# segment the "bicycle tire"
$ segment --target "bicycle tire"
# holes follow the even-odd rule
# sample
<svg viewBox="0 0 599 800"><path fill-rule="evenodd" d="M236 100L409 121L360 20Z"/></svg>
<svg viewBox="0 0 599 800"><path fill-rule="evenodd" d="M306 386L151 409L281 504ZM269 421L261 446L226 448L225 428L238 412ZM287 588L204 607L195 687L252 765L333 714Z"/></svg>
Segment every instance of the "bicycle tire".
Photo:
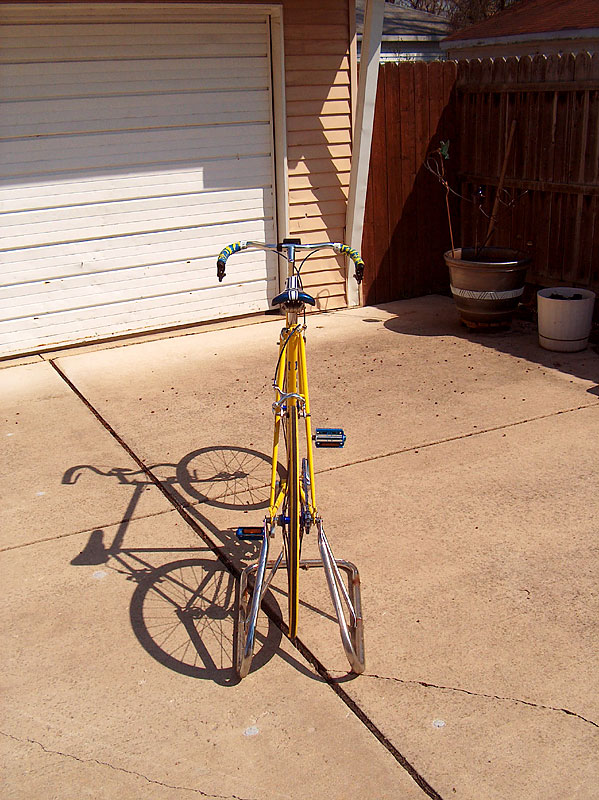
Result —
<svg viewBox="0 0 599 800"><path fill-rule="evenodd" d="M289 410L287 444L288 468L287 479L287 515L289 519L288 525L287 548L288 600L289 624L289 637L293 639L297 634L299 603L299 574L301 539L300 522L300 474L299 451L298 416L297 406L293 405Z"/></svg>

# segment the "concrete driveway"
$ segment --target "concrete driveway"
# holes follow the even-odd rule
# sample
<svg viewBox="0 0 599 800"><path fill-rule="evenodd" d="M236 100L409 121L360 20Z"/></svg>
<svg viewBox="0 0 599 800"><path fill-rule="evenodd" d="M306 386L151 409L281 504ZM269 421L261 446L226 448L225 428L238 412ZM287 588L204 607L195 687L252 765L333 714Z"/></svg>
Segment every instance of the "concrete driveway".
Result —
<svg viewBox="0 0 599 800"><path fill-rule="evenodd" d="M3 798L145 798L332 799L595 800L599 795L598 601L599 358L596 346L576 355L541 351L532 324L516 320L510 333L473 334L460 327L450 299L432 297L314 316L309 320L308 343L313 421L346 429L345 449L317 451L318 501L335 554L356 562L361 572L367 653L366 674L349 677L322 573L302 573L299 647L293 646L264 614L253 670L239 683L231 666L236 571L257 553L233 538L237 525L262 523L271 439L271 381L280 320L119 346L64 352L1 369L2 405L2 703ZM282 583L271 592L270 607L286 612Z"/></svg>

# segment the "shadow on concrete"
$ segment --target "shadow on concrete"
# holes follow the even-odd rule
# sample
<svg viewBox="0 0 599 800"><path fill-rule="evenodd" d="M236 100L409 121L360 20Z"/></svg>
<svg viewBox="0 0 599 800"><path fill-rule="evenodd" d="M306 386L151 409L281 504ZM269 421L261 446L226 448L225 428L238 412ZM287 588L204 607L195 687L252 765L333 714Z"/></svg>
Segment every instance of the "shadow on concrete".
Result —
<svg viewBox="0 0 599 800"><path fill-rule="evenodd" d="M576 353L562 353L545 350L539 346L536 322L515 318L510 329L494 331L474 331L461 324L452 302L431 304L431 297L404 301L400 301L396 304L382 306L381 310L397 312L397 316L383 322L387 330L411 336L440 337L454 337L508 354L522 360L581 379L594 382L596 386L586 389L589 394L599 397L599 345L592 340L587 349ZM372 321L372 310L377 307L371 307L365 322Z"/></svg>
<svg viewBox="0 0 599 800"><path fill-rule="evenodd" d="M160 663L172 670L190 677L211 680L221 685L233 685L240 682L233 669L235 627L236 579L220 563L212 559L186 558L165 564L140 577L130 604L130 620L137 639L148 653ZM253 668L258 669L270 660L278 650L283 634L269 618L266 636L259 634Z"/></svg>
<svg viewBox="0 0 599 800"><path fill-rule="evenodd" d="M103 529L93 530L84 549L71 560L73 566L108 565L137 584L130 605L131 626L139 642L150 655L167 668L186 676L213 681L225 687L239 682L233 667L238 583L233 573L258 557L258 544L238 540L233 530L221 530L205 515L203 506L239 511L267 509L270 480L270 457L249 448L220 446L191 451L176 464L159 463L144 470L118 467L103 469L90 465L78 465L68 469L62 477L62 484L73 484L87 471L97 476L111 478L133 490L126 509L111 543L106 544ZM125 546L126 533L144 491L155 483L156 478L173 501L197 522L197 532L206 542L205 546L184 548L155 547L142 548ZM260 615L266 622L266 633L258 630L251 672L260 669L276 654L299 671L315 680L322 680L281 648L282 632L275 620L283 620L283 615L276 594L286 606L286 592L273 585L265 597L270 616ZM179 558L157 565L151 562L168 554L177 554ZM310 604L300 601L304 607L335 621L329 614ZM225 563L214 558L215 550L226 553Z"/></svg>
<svg viewBox="0 0 599 800"><path fill-rule="evenodd" d="M263 510L267 508L271 466L269 457L257 451L239 447L218 446L191 451L177 463L161 462L142 469L114 467L104 469L90 465L77 465L68 469L62 479L62 484L75 484L86 471L103 478L111 478L121 485L132 490L127 507L113 541L107 551L110 556L121 551L127 527L145 490L158 482L176 506L189 513L216 541L225 547L229 558L240 568L258 556L258 544L238 540L233 529L220 530L205 514L206 506L240 512Z"/></svg>

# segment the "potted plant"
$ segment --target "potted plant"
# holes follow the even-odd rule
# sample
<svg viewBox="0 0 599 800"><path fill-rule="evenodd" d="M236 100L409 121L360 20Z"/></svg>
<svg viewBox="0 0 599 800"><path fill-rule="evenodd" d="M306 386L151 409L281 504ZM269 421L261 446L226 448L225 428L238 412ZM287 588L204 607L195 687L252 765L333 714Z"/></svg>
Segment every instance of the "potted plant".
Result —
<svg viewBox="0 0 599 800"><path fill-rule="evenodd" d="M528 254L510 248L490 246L500 206L506 169L515 129L513 120L508 140L497 191L486 234L482 242L468 247L455 247L449 199L452 190L445 176L444 162L449 158L449 141L442 141L440 147L428 154L425 165L440 181L446 192L446 201L451 247L444 255L450 274L450 288L462 321L470 328L492 328L509 326L513 314L524 291L527 268L531 260ZM474 200L481 212L481 193Z"/></svg>

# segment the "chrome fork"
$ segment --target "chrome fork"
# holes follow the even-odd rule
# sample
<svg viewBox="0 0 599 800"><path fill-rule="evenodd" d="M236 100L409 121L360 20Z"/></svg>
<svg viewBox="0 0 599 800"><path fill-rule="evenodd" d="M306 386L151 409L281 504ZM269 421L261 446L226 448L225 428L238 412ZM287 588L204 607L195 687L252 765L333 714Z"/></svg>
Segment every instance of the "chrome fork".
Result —
<svg viewBox="0 0 599 800"><path fill-rule="evenodd" d="M301 559L300 569L323 568L338 622L342 644L352 671L360 675L365 669L363 627L359 571L356 566L347 560L335 559L325 534L322 519L316 518L320 559ZM278 569L287 567L283 549L276 560L268 561L268 528L265 522L263 539L258 563L247 566L242 572L240 579L240 594L236 619L237 632L236 639L235 670L240 678L244 678L249 672L253 655L258 612L263 599ZM254 574L253 591L250 590L249 580ZM342 576L342 570L347 576L347 585ZM269 573L265 579L267 568Z"/></svg>

